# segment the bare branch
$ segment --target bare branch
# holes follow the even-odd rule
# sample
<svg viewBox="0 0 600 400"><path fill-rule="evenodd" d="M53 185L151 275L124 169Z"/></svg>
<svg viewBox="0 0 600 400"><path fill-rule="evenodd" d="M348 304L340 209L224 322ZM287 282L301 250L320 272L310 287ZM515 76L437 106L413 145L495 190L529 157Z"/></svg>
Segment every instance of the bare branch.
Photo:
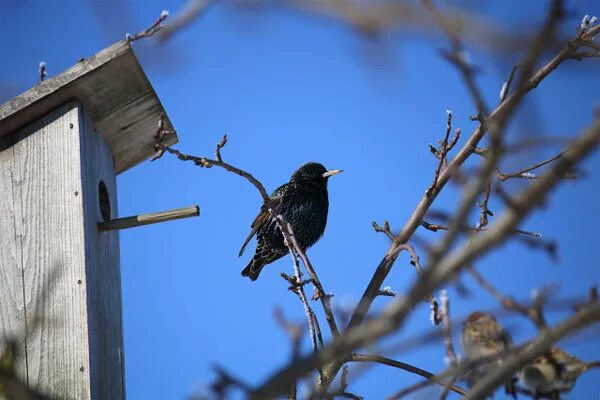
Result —
<svg viewBox="0 0 600 400"><path fill-rule="evenodd" d="M508 79L502 86L500 94L500 103L504 101L510 92L510 89L515 76L517 71L520 66L520 64L515 64L512 68Z"/></svg>
<svg viewBox="0 0 600 400"><path fill-rule="evenodd" d="M320 365L328 364L324 369L325 376L330 378L343 356L380 338L399 328L408 314L426 293L430 293L448 280L463 266L472 262L500 244L512 231L541 201L559 181L564 172L588 155L600 144L600 118L568 147L564 154L546 173L520 193L515 199L513 208L506 210L487 231L474 237L468 245L456 250L442 259L437 264L425 269L423 274L406 294L396 300L378 317L359 328L352 328L325 347L317 354L303 358L275 373L262 385L253 392L256 398L267 398L272 397L286 390L291 380L307 373Z"/></svg>
<svg viewBox="0 0 600 400"><path fill-rule="evenodd" d="M306 316L310 334L312 347L313 347L313 352L317 352L319 344L317 337L317 332L320 332L320 328L316 319L313 311L309 304L307 297L304 290L304 284L302 281L302 276L296 254L288 241L284 239L285 243L290 250L290 255L293 262L294 276L290 277L284 274L280 275L291 284L290 289L297 295L301 302Z"/></svg>
<svg viewBox="0 0 600 400"><path fill-rule="evenodd" d="M144 30L133 35L127 33L125 40L129 43L139 40L143 38L150 37L160 31L163 27L162 23L169 15L169 11L163 10L160 15L154 23Z"/></svg>
<svg viewBox="0 0 600 400"><path fill-rule="evenodd" d="M262 183L249 173L222 161L214 160L203 157L198 157L182 153L178 150L166 145L161 141L167 136L175 133L166 129L164 125L164 117L160 120L158 129L155 135L156 144L155 145L156 152L152 160L160 159L165 152L175 155L179 159L183 161L192 161L196 166L208 168L216 166L238 175L244 178L258 190L265 204L270 205L271 202L268 194Z"/></svg>
<svg viewBox="0 0 600 400"><path fill-rule="evenodd" d="M409 254L411 258L410 264L414 267L418 275L423 274L423 270L420 261L419 257L416 252L413 246L407 243L399 246L399 251L406 250ZM391 231L390 225L388 221L384 221L384 226L382 227L378 225L374 220L372 223L372 225L375 231L384 233L390 240L394 240L395 236ZM437 315L438 306L437 303L431 294L430 294L423 300L431 303L431 308L434 312L434 316L432 319L436 325L439 323ZM378 295L387 295L380 290Z"/></svg>
<svg viewBox="0 0 600 400"><path fill-rule="evenodd" d="M533 307L528 307L518 302L512 297L507 297L503 295L490 283L486 280L483 277L476 269L469 265L466 269L469 274L473 277L478 284L500 303L505 309L518 312L528 318L540 329L546 326L541 307L542 302L536 302Z"/></svg>
<svg viewBox="0 0 600 400"><path fill-rule="evenodd" d="M395 237L391 230L389 222L386 219L383 226L379 226L376 221L372 221L372 225L375 231L378 232L384 233L390 240L394 240Z"/></svg>
<svg viewBox="0 0 600 400"><path fill-rule="evenodd" d="M363 400L363 397L354 394L346 391L348 385L347 380L349 370L347 365L342 368L342 372L340 382L340 387L335 391L331 393L324 395L324 398L332 400L338 397L356 400Z"/></svg>
<svg viewBox="0 0 600 400"><path fill-rule="evenodd" d="M435 232L439 230L444 230L444 231L449 229L448 225L437 224L433 224L424 220L421 222L421 226L428 230ZM526 230L514 229L513 233L519 234L536 238L541 238L542 234L537 232L525 231ZM487 228L471 227L466 226L461 228L467 231L478 232L484 232L488 230Z"/></svg>
<svg viewBox="0 0 600 400"><path fill-rule="evenodd" d="M215 155L215 157L217 161L222 162L222 158L220 150L226 145L227 141L227 135L225 134L221 140L216 146Z"/></svg>
<svg viewBox="0 0 600 400"><path fill-rule="evenodd" d="M448 142L450 133L452 129L452 112L448 110L447 113L447 127L444 138L440 143L438 150L431 145L430 144L430 149L433 149L432 152L439 160L435 173L433 181L430 187L426 190L426 195L430 196L437 183L442 169L446 167L447 162L446 157L448 153L456 144L460 136L460 129L456 129L454 137L451 142Z"/></svg>
<svg viewBox="0 0 600 400"><path fill-rule="evenodd" d="M165 25L158 36L159 40L166 40L182 28L189 24L203 14L210 5L215 2L211 0L189 0L182 10L177 14L171 22Z"/></svg>
<svg viewBox="0 0 600 400"><path fill-rule="evenodd" d="M511 173L502 173L498 172L498 178L501 182L512 178L531 179L535 179L536 176L532 174L529 174L529 172L548 164L559 159L563 154L562 152L546 160L537 163L529 167L523 169L519 171Z"/></svg>
<svg viewBox="0 0 600 400"><path fill-rule="evenodd" d="M409 364L377 355L365 355L353 354L348 361L355 362L373 362L401 369L408 372L421 376L441 386L448 386L452 391L461 395L465 395L466 391L458 386L450 385L446 382L438 378L433 374L429 372Z"/></svg>
<svg viewBox="0 0 600 400"><path fill-rule="evenodd" d="M382 260L379 264L361 299L358 306L349 323L349 327L354 327L361 324L375 296L392 267L396 259L398 251L398 246L407 242L420 224L427 211L437 196L459 167L467 160L487 131L485 127L480 124L450 163L441 173L436 186L429 196L425 195L421 200L407 222L404 227L396 237ZM503 119L507 118L525 94L533 89L562 63L567 59L570 54L582 45L576 39L567 44L556 56L543 66L522 85L522 89L511 94L488 116L488 120ZM593 30L594 35L598 30Z"/></svg>

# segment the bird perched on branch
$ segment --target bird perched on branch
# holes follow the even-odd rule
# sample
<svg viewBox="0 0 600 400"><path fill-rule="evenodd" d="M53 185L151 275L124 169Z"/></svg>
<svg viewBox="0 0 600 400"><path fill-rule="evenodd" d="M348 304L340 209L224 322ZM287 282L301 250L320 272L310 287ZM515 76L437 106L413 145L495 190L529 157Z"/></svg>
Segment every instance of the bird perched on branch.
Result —
<svg viewBox="0 0 600 400"><path fill-rule="evenodd" d="M479 380L490 371L502 363L498 358L508 351L511 345L511 340L510 336L501 326L493 316L487 313L477 311L470 314L464 324L462 336L462 342L466 360L475 364L469 370L465 376L465 382L471 387ZM512 380L505 384L505 391L516 398Z"/></svg>
<svg viewBox="0 0 600 400"><path fill-rule="evenodd" d="M293 173L289 181L275 190L270 196L274 214L279 215L291 226L295 238L302 251L316 243L323 234L326 226L329 205L327 186L329 177L342 172L341 170L327 170L321 163L310 162L303 165ZM251 225L252 229L238 254L241 256L252 237L256 234L258 243L253 258L241 274L248 277L253 281L257 279L263 267L267 264L271 263L287 254L289 249L286 245L277 219L270 213L266 203Z"/></svg>
<svg viewBox="0 0 600 400"><path fill-rule="evenodd" d="M570 391L575 384L579 376L591 368L596 367L600 367L600 362L585 363L561 349L554 347L548 353L536 358L532 362L521 369L518 374L520 381L525 387L533 392L535 396L556 399L560 399L560 393Z"/></svg>

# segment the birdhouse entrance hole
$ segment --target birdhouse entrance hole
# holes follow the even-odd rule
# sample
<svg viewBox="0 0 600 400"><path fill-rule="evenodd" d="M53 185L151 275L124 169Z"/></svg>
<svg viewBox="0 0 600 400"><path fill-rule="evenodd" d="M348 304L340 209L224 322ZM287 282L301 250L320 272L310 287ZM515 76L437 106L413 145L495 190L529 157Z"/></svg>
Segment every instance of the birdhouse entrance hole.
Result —
<svg viewBox="0 0 600 400"><path fill-rule="evenodd" d="M99 203L101 214L103 221L109 221L111 217L111 208L108 190L106 185L104 181L100 180L99 185Z"/></svg>

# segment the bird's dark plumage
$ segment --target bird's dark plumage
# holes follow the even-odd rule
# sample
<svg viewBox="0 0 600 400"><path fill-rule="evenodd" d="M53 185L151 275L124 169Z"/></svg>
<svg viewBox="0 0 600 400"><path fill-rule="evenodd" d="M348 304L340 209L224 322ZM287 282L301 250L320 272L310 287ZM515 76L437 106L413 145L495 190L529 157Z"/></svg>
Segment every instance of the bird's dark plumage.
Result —
<svg viewBox="0 0 600 400"><path fill-rule="evenodd" d="M297 242L304 250L318 241L323 234L326 226L329 202L328 198L327 185L328 177L342 171L338 170L327 171L322 164L311 162L302 166L294 172L289 182L276 189L270 196L276 214L281 215L291 226ZM251 225L252 230L242 246L239 255L241 256L252 237L256 234L258 242L254 256L242 273L253 281L257 279L264 266L282 257L288 253L288 248L284 243L283 236L276 221L269 212L264 204L260 212Z"/></svg>

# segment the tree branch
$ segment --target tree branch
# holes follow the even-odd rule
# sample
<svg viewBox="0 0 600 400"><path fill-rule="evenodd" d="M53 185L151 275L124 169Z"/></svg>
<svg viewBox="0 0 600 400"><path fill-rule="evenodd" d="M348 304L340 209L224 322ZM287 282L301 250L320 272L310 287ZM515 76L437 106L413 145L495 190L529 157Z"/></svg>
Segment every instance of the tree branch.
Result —
<svg viewBox="0 0 600 400"><path fill-rule="evenodd" d="M405 244L415 232L434 200L456 171L474 151L486 132L486 127L479 125L453 159L445 170L441 172L436 186L429 196L424 195L401 231L396 237L378 266L361 299L349 323L348 328L356 327L362 323L372 303L395 261L401 244ZM502 117L506 118L525 94L535 88L564 61L568 59L569 55L584 44L577 38L568 42L558 54L543 66L524 83L521 89L511 94L488 115L488 120ZM592 28L588 35L593 38L600 30L600 25Z"/></svg>
<svg viewBox="0 0 600 400"><path fill-rule="evenodd" d="M531 179L535 179L535 175L528 173L531 171L541 167L554 161L558 159L562 156L562 152L546 160L537 163L529 167L523 169L519 171L511 173L502 173L498 172L498 178L501 182L512 178Z"/></svg>
<svg viewBox="0 0 600 400"><path fill-rule="evenodd" d="M325 347L316 355L311 355L283 368L275 373L253 392L253 398L260 399L271 398L285 392L290 382L321 365L328 365L323 369L326 377L334 372L334 367L343 363L344 355L369 344L401 327L406 317L417 303L428 293L433 291L453 276L463 266L472 262L500 244L512 231L545 197L559 182L562 175L595 149L600 143L600 117L591 126L568 147L563 156L542 176L519 194L514 200L513 207L505 211L487 231L474 237L469 244L447 255L436 264L429 267L405 295L399 297L378 317L361 327L352 328ZM388 256L383 260L388 262Z"/></svg>
<svg viewBox="0 0 600 400"><path fill-rule="evenodd" d="M351 362L372 362L390 366L393 367L398 368L425 378L441 386L447 387L454 392L464 396L467 392L467 391L455 385L449 385L449 383L437 377L433 374L424 370L409 364L398 361L377 355L362 355L354 354L347 360Z"/></svg>

